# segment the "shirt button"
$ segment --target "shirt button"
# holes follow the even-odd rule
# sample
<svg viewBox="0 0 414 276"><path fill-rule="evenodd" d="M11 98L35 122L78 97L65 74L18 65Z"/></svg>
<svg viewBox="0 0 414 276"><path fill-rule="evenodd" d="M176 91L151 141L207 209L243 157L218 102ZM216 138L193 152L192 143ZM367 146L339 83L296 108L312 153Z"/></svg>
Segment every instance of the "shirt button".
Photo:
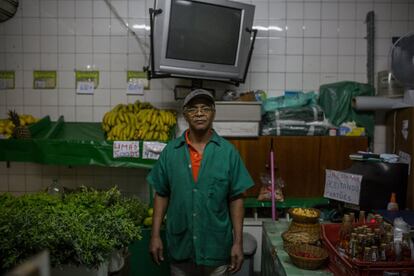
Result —
<svg viewBox="0 0 414 276"><path fill-rule="evenodd" d="M188 167L191 168L191 164L190 163Z"/></svg>
<svg viewBox="0 0 414 276"><path fill-rule="evenodd" d="M195 240L198 238L194 235L193 238Z"/></svg>
<svg viewBox="0 0 414 276"><path fill-rule="evenodd" d="M193 217L194 217L198 214L195 213L193 213Z"/></svg>
<svg viewBox="0 0 414 276"><path fill-rule="evenodd" d="M197 192L197 189L193 189L193 192Z"/></svg>

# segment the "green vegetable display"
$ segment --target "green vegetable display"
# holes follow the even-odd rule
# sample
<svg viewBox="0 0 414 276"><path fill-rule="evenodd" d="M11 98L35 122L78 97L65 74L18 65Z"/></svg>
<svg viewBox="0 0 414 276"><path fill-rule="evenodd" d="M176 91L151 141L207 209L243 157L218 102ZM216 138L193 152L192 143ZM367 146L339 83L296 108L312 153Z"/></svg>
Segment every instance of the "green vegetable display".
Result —
<svg viewBox="0 0 414 276"><path fill-rule="evenodd" d="M90 188L82 187L79 191L54 195L43 193L29 194L18 197L7 194L0 194L0 272L9 269L24 260L44 249L49 249L51 258L51 263L53 267L66 264L86 266L90 268L96 268L108 259L111 253L115 250L126 248L133 242L141 239L141 224L147 213L148 207L137 198L124 198L116 187L106 191L98 191Z"/></svg>

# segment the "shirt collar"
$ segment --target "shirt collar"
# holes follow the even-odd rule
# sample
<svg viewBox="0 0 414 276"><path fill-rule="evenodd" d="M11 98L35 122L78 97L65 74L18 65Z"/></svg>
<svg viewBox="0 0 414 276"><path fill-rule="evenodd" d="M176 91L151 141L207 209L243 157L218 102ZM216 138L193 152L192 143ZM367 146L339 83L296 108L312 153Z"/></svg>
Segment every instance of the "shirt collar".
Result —
<svg viewBox="0 0 414 276"><path fill-rule="evenodd" d="M188 129L185 131L184 131L182 135L175 140L175 148L178 148L186 144L186 138L185 136ZM212 129L213 132L209 142L213 142L219 146L220 146L222 137L221 137L216 133L214 129Z"/></svg>

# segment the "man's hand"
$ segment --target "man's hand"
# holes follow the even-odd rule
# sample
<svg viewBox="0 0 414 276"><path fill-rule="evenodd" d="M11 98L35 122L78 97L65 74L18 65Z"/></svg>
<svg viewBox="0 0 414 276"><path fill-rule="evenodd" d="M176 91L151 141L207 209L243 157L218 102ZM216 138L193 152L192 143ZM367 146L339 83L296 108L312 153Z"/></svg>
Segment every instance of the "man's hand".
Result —
<svg viewBox="0 0 414 276"><path fill-rule="evenodd" d="M243 262L244 257L243 252L242 245L238 243L234 244L233 245L231 251L231 263L229 267L229 272L233 274L240 270L241 266Z"/></svg>
<svg viewBox="0 0 414 276"><path fill-rule="evenodd" d="M159 265L164 259L163 254L163 245L162 241L160 237L151 237L149 248L150 254L151 254L154 261L156 263Z"/></svg>

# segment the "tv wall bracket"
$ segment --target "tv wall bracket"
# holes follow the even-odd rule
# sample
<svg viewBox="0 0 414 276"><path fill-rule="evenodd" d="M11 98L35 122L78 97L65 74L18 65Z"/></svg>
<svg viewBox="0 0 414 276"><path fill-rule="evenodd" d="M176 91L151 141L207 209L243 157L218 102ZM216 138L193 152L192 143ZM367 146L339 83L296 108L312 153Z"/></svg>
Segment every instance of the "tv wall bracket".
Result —
<svg viewBox="0 0 414 276"><path fill-rule="evenodd" d="M154 53L154 21L155 17L163 12L162 9L157 9L149 8L150 20L150 64L143 67L144 72L147 72L147 78L148 80L160 78L166 78L175 77L170 74L166 73L161 73L154 70L155 66ZM251 40L250 47L246 64L244 71L243 79L231 79L227 81L219 80L212 80L215 81L229 83L234 85L238 87L240 83L244 83L247 76L248 70L250 64L256 38L258 30L254 29L246 28L245 31L251 33ZM180 77L186 79L195 79L188 77L188 78ZM202 81L201 79L198 81Z"/></svg>

